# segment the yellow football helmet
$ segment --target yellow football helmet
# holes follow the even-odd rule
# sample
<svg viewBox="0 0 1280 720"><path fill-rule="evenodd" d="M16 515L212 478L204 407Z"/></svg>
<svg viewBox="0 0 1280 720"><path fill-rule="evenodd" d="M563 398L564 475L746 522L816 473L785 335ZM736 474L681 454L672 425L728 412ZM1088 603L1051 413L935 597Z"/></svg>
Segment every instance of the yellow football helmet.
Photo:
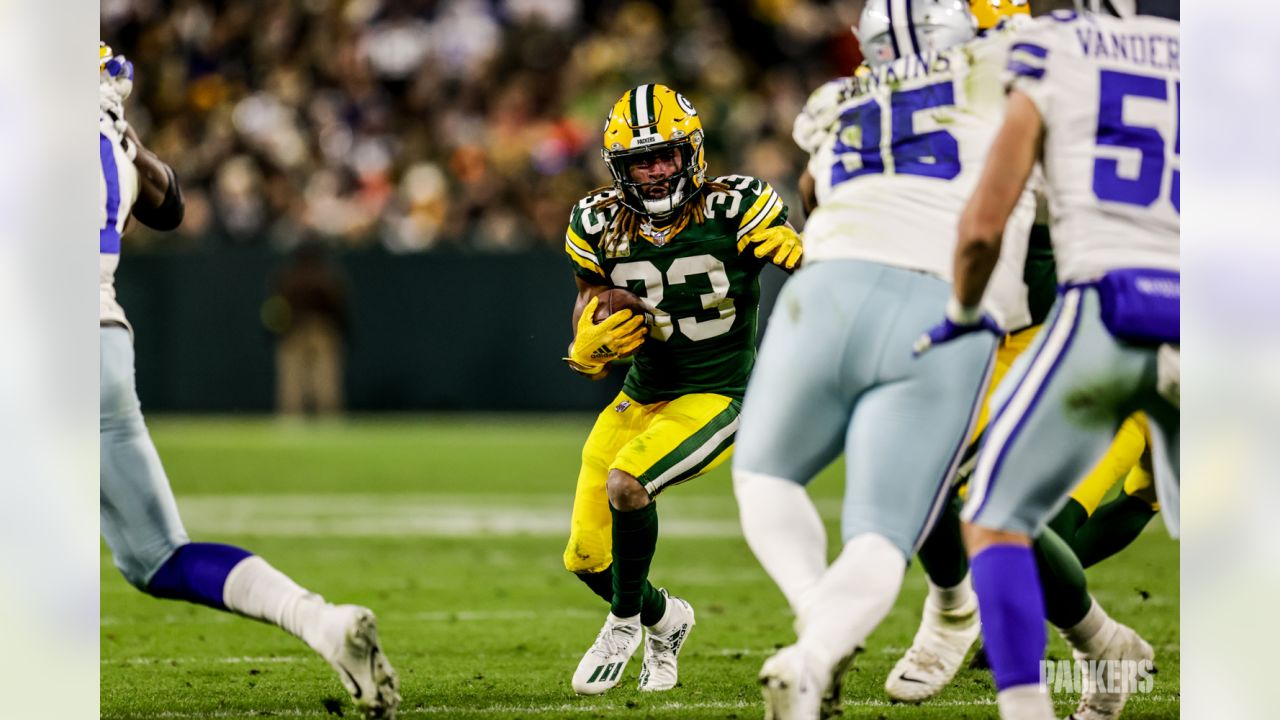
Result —
<svg viewBox="0 0 1280 720"><path fill-rule="evenodd" d="M998 24L1001 18L1021 14L1029 14L1028 0L970 0L971 11L977 20L979 29L989 29Z"/></svg>
<svg viewBox="0 0 1280 720"><path fill-rule="evenodd" d="M601 154L613 178L613 183L626 207L645 216L665 216L697 196L705 181L706 166L703 143L703 129L696 110L687 98L662 84L648 84L633 88L623 95L612 107L605 124ZM682 161L680 170L674 175L655 182L643 183L631 179L630 166L638 159L669 149L675 150ZM650 198L643 190L657 183L664 183L669 191L661 198Z"/></svg>

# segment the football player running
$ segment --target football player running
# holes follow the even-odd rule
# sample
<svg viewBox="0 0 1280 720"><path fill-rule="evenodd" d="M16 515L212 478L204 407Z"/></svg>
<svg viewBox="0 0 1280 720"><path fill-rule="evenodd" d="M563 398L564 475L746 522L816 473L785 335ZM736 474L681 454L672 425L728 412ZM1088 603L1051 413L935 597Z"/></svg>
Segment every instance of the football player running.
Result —
<svg viewBox="0 0 1280 720"><path fill-rule="evenodd" d="M1122 18L1072 11L1070 2L1033 2L1033 11L1061 8L1022 31L1008 59L1011 78L1006 116L981 180L961 218L954 265L955 285L946 320L932 331L924 345L937 345L980 333L978 305L1000 253L1003 228L1038 160L1045 164L1052 219L1052 238L1062 286L1047 325L998 390L995 415L979 454L964 512L965 534L1002 719L1045 720L1055 716L1038 667L1045 651L1044 603L1029 540L1062 503L1079 477L1103 454L1121 422L1135 410L1144 410L1150 425L1156 486L1167 525L1176 533L1179 425L1177 355L1179 336L1179 27L1176 21L1138 15L1133 2L1111 2ZM1131 630L1092 608L1075 637L1076 657L1150 664L1153 649ZM1117 718L1132 688L1127 684L1099 687L1090 679L1074 718ZM1137 53L1106 52L1130 44L1141 46Z"/></svg>
<svg viewBox="0 0 1280 720"><path fill-rule="evenodd" d="M1106 454L1072 492L1069 502L1049 523L1032 545L1045 594L1047 618L1072 644L1075 626L1089 617L1093 600L1082 570L1114 554L1132 542L1158 510L1149 472L1144 468L1146 420L1139 412L1123 423ZM917 554L930 584L920 627L911 646L886 677L885 690L893 699L918 703L936 696L953 677L980 633L977 606L970 591L969 567L961 541L958 500L948 506ZM1041 202L1026 254L1023 276L1026 287L1024 312L1005 321L991 382L995 387L1036 336L1056 298L1057 277L1048 228L1048 213ZM1016 23L1026 21L1027 3L972 0L971 5L981 32L1016 32ZM977 438L970 445L961 472L959 495L963 499L977 446ZM994 386L980 415L976 435L980 437L987 424ZM1113 501L1099 507L1107 492L1123 479L1124 492ZM971 601L957 606L948 601L959 593Z"/></svg>
<svg viewBox="0 0 1280 720"><path fill-rule="evenodd" d="M115 297L114 274L119 263L121 239L131 217L156 230L172 230L181 223L184 212L182 193L173 169L142 145L124 117L123 102L132 89L133 66L127 59L100 45L100 368L100 527L119 570L130 584L154 597L189 601L273 624L304 641L333 667L365 718L393 718L400 700L397 677L380 648L374 613L365 607L331 604L299 585L256 555L233 545L191 542L180 519L175 499L143 419L135 386L132 329Z"/></svg>
<svg viewBox="0 0 1280 720"><path fill-rule="evenodd" d="M579 694L598 695L616 686L643 636L645 648L638 684L640 691L666 691L677 685L677 657L696 620L690 603L650 584L649 573L658 538L657 494L707 472L728 458L738 429L741 400L754 362L761 269L771 262L789 272L804 253L799 237L786 223L788 208L767 182L747 176L706 177L702 120L689 100L663 84L645 84L627 91L610 110L604 130L602 156L613 178L612 186L595 190L572 209L564 249L573 267L578 294L571 316L575 333L566 360L577 373L602 378L613 360L635 354L621 392L600 414L586 441L574 499L570 537L563 556L565 566L611 606L603 627L573 674L572 687ZM652 322L623 309L594 324L599 294L613 287L639 295Z"/></svg>
<svg viewBox="0 0 1280 720"><path fill-rule="evenodd" d="M974 333L945 348L946 354L912 357L912 342L936 319L936 307L948 298L956 219L975 182L1003 113L1004 95L1000 78L1009 44L1005 35L976 39L974 20L964 0L869 0L856 30L868 68L817 89L796 121L794 138L810 155L805 177L817 206L805 226L806 266L782 288L746 398L733 478L746 542L782 591L796 615L797 642L767 660L760 673L768 718L814 718L833 715L847 659L887 614L900 590L908 559L914 555L947 501L950 483L984 397L995 345L994 335ZM989 308L1006 326L1021 326L1022 258L1036 207L1030 190L1023 195L1007 235L1011 250ZM841 553L828 568L825 531L804 486L843 450L847 459ZM975 607L966 577L945 597L945 610Z"/></svg>

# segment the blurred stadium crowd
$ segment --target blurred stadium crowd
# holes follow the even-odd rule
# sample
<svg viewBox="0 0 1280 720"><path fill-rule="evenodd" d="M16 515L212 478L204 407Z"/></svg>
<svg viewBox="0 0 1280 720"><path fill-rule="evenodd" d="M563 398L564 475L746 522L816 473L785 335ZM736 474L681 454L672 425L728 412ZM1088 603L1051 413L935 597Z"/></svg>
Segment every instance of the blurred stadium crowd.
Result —
<svg viewBox="0 0 1280 720"><path fill-rule="evenodd" d="M381 247L396 253L451 249L504 252L561 245L570 205L608 178L599 156L599 133L610 104L631 85L661 81L685 93L704 116L711 174L747 173L769 179L793 207L799 207L794 184L804 159L789 137L792 122L812 87L854 68L860 57L849 28L862 4L801 0L282 0L250 3L213 0L102 0L100 37L135 61L138 76L126 113L146 144L171 163L185 184L187 215L178 237L157 238L141 228L129 240L134 249L150 243L194 247L265 244L283 251L313 239L337 249Z"/></svg>

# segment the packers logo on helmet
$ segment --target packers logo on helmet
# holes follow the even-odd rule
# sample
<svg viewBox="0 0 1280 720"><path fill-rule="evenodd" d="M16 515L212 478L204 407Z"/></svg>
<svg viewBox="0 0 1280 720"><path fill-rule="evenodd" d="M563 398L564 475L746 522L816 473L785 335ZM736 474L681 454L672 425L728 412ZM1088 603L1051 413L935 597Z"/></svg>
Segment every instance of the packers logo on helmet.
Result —
<svg viewBox="0 0 1280 720"><path fill-rule="evenodd" d="M674 211L695 197L705 182L706 168L703 145L703 130L697 111L689 100L665 85L649 84L632 88L615 103L606 120L601 153L624 205L635 212L648 216L664 216ZM676 166L674 173L658 179L638 178L633 168L654 162L657 157Z"/></svg>

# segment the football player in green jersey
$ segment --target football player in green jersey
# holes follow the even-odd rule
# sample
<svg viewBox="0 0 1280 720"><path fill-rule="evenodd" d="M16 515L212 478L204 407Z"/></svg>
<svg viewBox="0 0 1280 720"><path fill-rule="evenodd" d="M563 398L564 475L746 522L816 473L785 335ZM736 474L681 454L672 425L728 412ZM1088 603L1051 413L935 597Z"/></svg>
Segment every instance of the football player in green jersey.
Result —
<svg viewBox="0 0 1280 720"><path fill-rule="evenodd" d="M799 236L787 223L787 205L765 181L745 176L706 177L701 120L689 100L662 84L633 87L613 106L605 125L602 154L614 184L593 192L572 209L564 250L572 263L579 296L572 311L575 335L566 360L577 373L602 378L612 360L635 354L622 391L600 414L584 446L564 564L611 605L604 627L574 672L572 686L578 694L600 694L617 685L644 632L645 652L638 688L645 691L669 690L677 684L677 656L695 621L691 604L651 585L647 577L657 544L658 520L654 499L664 488L695 478L723 462L731 452L742 398L755 357L760 271L771 262L790 272L804 253ZM596 324L597 295L613 287L629 290L641 298L651 322L622 309Z"/></svg>

